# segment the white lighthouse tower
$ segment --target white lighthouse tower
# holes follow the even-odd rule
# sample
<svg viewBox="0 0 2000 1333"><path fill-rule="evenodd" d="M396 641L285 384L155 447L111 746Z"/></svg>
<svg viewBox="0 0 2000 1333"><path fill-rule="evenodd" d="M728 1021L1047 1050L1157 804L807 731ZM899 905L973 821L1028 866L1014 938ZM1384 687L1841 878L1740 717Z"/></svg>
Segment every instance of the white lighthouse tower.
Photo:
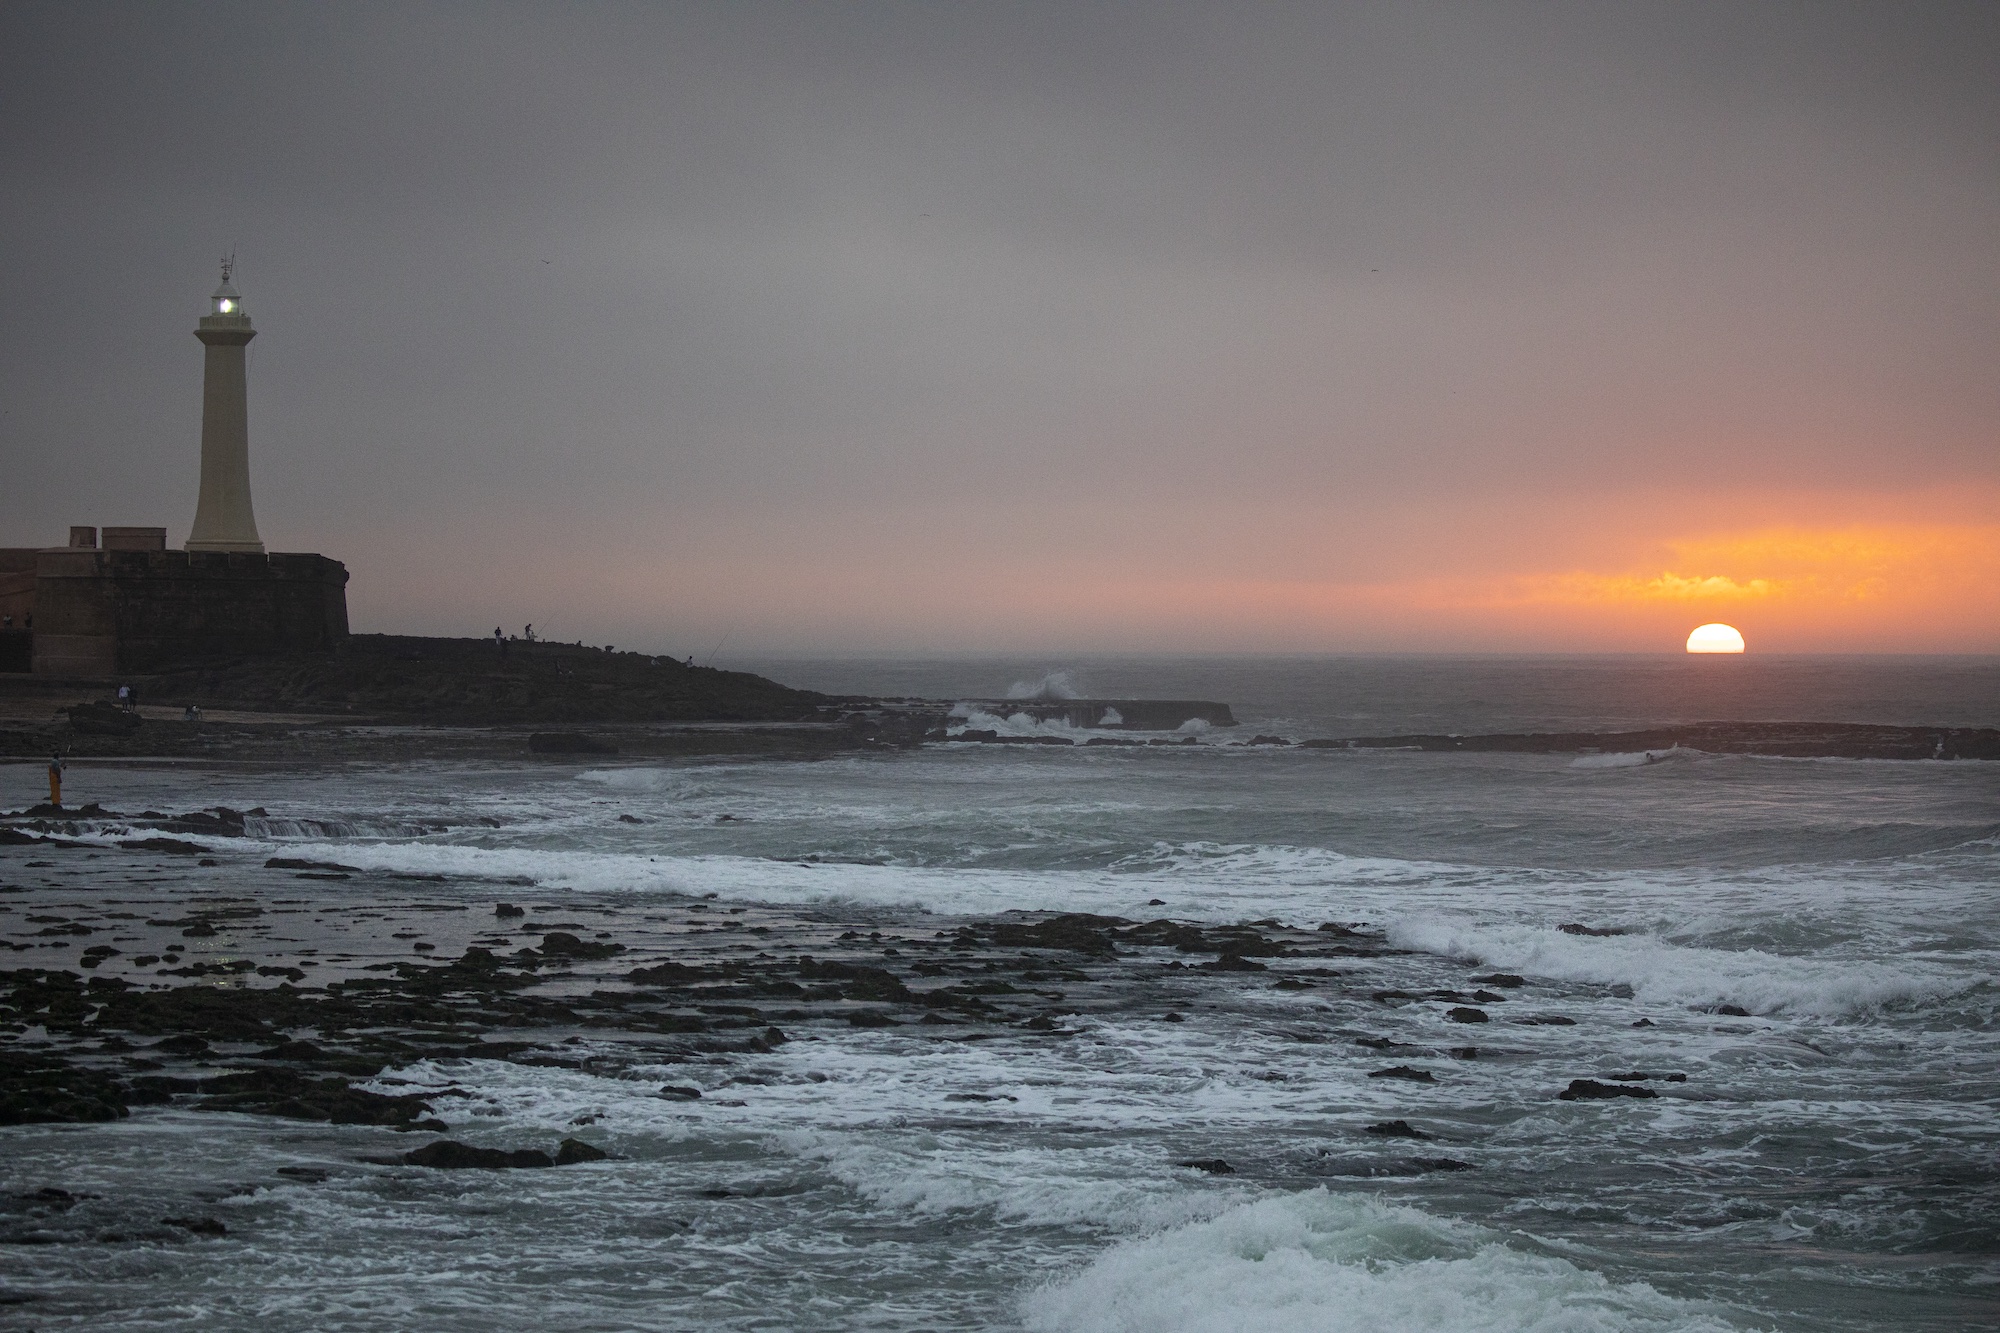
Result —
<svg viewBox="0 0 2000 1333"><path fill-rule="evenodd" d="M205 356L199 500L186 549L192 552L264 552L253 516L248 459L246 347L256 333L232 283L233 258L222 262L222 281L212 297L213 312L201 318L195 335L205 346Z"/></svg>

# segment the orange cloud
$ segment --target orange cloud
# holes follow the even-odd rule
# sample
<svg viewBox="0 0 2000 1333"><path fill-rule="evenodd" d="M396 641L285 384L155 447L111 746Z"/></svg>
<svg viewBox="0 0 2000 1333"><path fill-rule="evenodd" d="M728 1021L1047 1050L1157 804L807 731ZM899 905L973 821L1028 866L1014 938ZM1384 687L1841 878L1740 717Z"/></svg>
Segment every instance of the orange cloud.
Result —
<svg viewBox="0 0 2000 1333"><path fill-rule="evenodd" d="M2000 525L1901 525L1820 530L1782 529L1691 538L1667 543L1668 567L1657 572L1568 571L1460 585L1458 596L1445 599L1469 607L1556 605L1579 606L1683 604L1737 605L1752 604L1832 606L1903 601L1928 601L1955 594L1973 594L1982 601L2000 579Z"/></svg>

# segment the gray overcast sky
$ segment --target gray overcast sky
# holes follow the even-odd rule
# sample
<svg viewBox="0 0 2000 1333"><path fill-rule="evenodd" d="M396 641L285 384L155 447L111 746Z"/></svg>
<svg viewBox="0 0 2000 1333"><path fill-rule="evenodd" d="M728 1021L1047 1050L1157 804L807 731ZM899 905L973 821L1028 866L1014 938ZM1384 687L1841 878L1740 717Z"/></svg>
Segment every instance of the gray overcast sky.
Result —
<svg viewBox="0 0 2000 1333"><path fill-rule="evenodd" d="M757 5L9 5L0 10L5 324L0 324L0 543L55 542L69 523L165 523L178 544L193 513L201 356L190 332L230 246L259 336L251 358L253 480L266 542L347 560L356 628L468 633L531 620L558 636L696 652L727 631L743 649L1520 646L1507 619L1410 610L1418 582L1658 570L1671 543L1765 530L1992 523L2000 470L2000 4ZM1572 646L1628 646L1571 614Z"/></svg>

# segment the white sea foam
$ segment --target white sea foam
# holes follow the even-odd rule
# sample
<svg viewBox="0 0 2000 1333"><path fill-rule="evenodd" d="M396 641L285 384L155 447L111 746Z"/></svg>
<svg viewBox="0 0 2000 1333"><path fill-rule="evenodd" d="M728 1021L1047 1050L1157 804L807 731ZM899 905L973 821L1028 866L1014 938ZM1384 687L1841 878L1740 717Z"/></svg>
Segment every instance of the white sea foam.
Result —
<svg viewBox="0 0 2000 1333"><path fill-rule="evenodd" d="M1001 715L974 707L964 714L963 726L949 729L948 735L966 729L989 730L1004 736L1051 736L1079 739L1084 733L1065 718L1039 720L1024 712Z"/></svg>
<svg viewBox="0 0 2000 1333"><path fill-rule="evenodd" d="M1580 769L1609 769L1647 766L1663 762L1707 758L1703 752L1685 747L1675 746L1667 748L1624 753L1609 753L1585 755L1573 760L1569 767Z"/></svg>
<svg viewBox="0 0 2000 1333"><path fill-rule="evenodd" d="M1442 1220L1419 1210L1318 1190L1239 1206L1216 1217L1119 1245L1073 1276L1029 1294L1023 1308L1028 1328L1066 1333L1292 1333L1584 1333L1646 1330L1719 1333L1733 1326L1708 1307L1669 1297L1644 1284L1618 1285L1562 1259L1533 1256L1500 1245L1475 1228Z"/></svg>
<svg viewBox="0 0 2000 1333"><path fill-rule="evenodd" d="M1087 697L1085 689L1072 671L1056 670L1046 674L1038 681L1017 681L1011 684L1006 693L1007 699L1032 700L1067 700Z"/></svg>
<svg viewBox="0 0 2000 1333"><path fill-rule="evenodd" d="M1753 949L1731 950L1681 945L1650 935L1578 936L1544 925L1475 923L1467 920L1413 915L1392 923L1387 935L1395 945L1531 975L1575 982L1630 985L1641 1002L1699 1006L1732 1004L1760 1014L1791 1012L1831 1017L1895 1004L1937 1000L1991 981L1990 975L1913 960L1885 963L1825 956L1793 957Z"/></svg>

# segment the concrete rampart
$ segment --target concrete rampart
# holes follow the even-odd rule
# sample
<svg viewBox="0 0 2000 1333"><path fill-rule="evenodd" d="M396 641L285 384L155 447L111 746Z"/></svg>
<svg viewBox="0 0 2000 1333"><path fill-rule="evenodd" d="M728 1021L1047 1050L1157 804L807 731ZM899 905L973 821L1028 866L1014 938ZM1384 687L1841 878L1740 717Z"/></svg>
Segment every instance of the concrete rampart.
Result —
<svg viewBox="0 0 2000 1333"><path fill-rule="evenodd" d="M55 548L37 552L34 609L34 672L43 675L94 676L157 670L207 660L333 652L347 639L344 565L321 555L121 549Z"/></svg>

